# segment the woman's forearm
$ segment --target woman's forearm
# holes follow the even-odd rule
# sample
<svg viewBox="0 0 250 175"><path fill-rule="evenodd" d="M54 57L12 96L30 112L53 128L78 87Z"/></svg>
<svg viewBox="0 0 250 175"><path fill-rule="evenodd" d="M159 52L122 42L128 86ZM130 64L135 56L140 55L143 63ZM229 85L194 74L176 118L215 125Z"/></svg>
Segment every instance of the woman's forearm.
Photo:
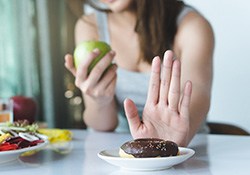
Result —
<svg viewBox="0 0 250 175"><path fill-rule="evenodd" d="M85 109L83 114L83 118L86 125L91 128L95 130L102 131L113 131L116 127L118 123L117 112L116 107L116 103L114 98L109 102L100 104L96 103L91 97L85 96L84 95Z"/></svg>
<svg viewBox="0 0 250 175"><path fill-rule="evenodd" d="M203 95L193 94L193 99L190 106L190 128L188 138L188 143L189 143L200 128L202 125L202 124L206 119L210 106L210 95L207 91L207 96L205 92L204 95Z"/></svg>

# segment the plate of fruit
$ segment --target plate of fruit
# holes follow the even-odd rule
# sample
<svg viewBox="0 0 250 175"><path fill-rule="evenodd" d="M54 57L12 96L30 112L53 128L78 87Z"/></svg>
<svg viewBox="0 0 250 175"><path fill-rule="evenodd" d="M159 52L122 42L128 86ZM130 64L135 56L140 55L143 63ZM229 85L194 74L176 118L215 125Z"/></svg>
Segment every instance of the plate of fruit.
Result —
<svg viewBox="0 0 250 175"><path fill-rule="evenodd" d="M38 132L38 125L36 124L30 124L26 121L25 120L23 121L18 121L11 123L4 123L0 125L0 163L8 162L16 159L22 154L33 151L38 150L40 150L46 146L49 142L47 136L43 135Z"/></svg>

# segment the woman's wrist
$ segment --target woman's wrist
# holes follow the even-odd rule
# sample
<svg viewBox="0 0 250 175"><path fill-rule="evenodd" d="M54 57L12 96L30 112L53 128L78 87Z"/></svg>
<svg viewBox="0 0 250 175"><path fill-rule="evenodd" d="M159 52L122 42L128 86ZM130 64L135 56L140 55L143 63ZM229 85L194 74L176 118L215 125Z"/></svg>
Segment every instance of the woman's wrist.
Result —
<svg viewBox="0 0 250 175"><path fill-rule="evenodd" d="M86 125L96 130L103 131L111 131L115 129L117 125L118 121L117 114L115 98L109 103L103 104L93 104L89 103L85 105L85 109L83 115L84 121Z"/></svg>

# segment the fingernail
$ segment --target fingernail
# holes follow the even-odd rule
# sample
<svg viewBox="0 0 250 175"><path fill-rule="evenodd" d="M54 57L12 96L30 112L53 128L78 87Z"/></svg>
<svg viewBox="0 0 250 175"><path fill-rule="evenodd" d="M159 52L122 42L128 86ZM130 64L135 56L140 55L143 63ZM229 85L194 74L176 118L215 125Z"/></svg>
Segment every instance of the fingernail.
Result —
<svg viewBox="0 0 250 175"><path fill-rule="evenodd" d="M98 54L100 51L98 48L95 48L93 51L93 52Z"/></svg>

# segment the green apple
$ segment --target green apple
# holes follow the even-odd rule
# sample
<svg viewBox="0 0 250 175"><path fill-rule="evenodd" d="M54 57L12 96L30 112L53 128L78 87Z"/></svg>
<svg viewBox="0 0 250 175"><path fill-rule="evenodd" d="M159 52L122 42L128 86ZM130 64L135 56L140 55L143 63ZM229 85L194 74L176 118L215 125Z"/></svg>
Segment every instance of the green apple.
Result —
<svg viewBox="0 0 250 175"><path fill-rule="evenodd" d="M94 49L98 48L100 50L100 54L93 60L88 68L88 73L90 72L100 59L104 57L106 53L108 53L111 49L111 48L107 43L100 41L85 41L77 45L77 46L74 51L74 63L76 68L78 67L82 60L83 59L85 59Z"/></svg>

